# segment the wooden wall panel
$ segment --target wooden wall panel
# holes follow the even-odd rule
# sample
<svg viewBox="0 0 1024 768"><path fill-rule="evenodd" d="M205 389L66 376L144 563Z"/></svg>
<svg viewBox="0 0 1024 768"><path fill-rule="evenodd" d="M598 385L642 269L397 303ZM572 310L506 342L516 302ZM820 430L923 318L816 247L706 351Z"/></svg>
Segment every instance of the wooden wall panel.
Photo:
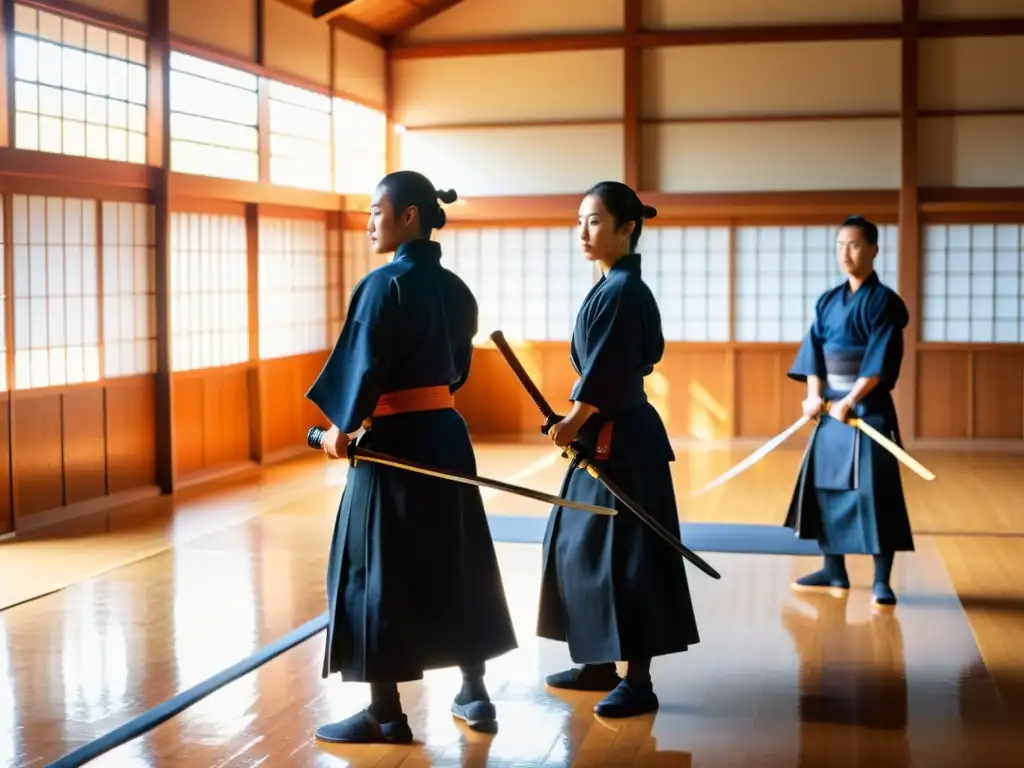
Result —
<svg viewBox="0 0 1024 768"><path fill-rule="evenodd" d="M401 167L423 172L440 188L456 188L460 196L578 194L595 183L595 179L620 179L623 167L623 130L620 124L578 126L580 125L425 130L409 131L401 135Z"/></svg>
<svg viewBox="0 0 1024 768"><path fill-rule="evenodd" d="M61 400L60 394L32 393L24 397L15 395L12 402L11 449L13 455L12 470L16 503L16 528L25 517L64 506Z"/></svg>
<svg viewBox="0 0 1024 768"><path fill-rule="evenodd" d="M214 470L249 461L251 457L249 367L244 365L210 370L192 371L175 375L172 382L174 409L172 416L174 435L175 477L182 479L199 472Z"/></svg>
<svg viewBox="0 0 1024 768"><path fill-rule="evenodd" d="M1010 18L1021 11L1020 0L920 0L920 17L924 20L974 19L991 18Z"/></svg>
<svg viewBox="0 0 1024 768"><path fill-rule="evenodd" d="M147 488L155 483L155 441L153 411L153 376L141 376L110 380L102 385L83 385L51 390L15 393L10 414L12 459L9 472L5 457L7 439L0 441L0 492L7 498L4 488L13 487L16 527L28 521L35 515L129 491ZM5 403L0 429L6 439L7 413ZM4 514L4 501L0 501L0 530Z"/></svg>
<svg viewBox="0 0 1024 768"><path fill-rule="evenodd" d="M154 376L147 375L107 381L106 386L106 404L105 413L108 493L113 494L155 484L156 467L155 448L155 424L154 415L155 401Z"/></svg>
<svg viewBox="0 0 1024 768"><path fill-rule="evenodd" d="M799 405L806 391L803 386L785 377L796 349L795 345L764 345L765 349L748 346L733 348L727 344L669 343L663 361L646 380L647 396L661 416L672 439L707 441L734 438L767 438L781 432L800 416ZM456 406L476 437L535 437L541 424L539 414L498 352L489 346L476 349L467 385L456 395ZM577 377L569 361L568 342L531 342L512 345L518 357L555 410L563 413L569 410L568 396Z"/></svg>
<svg viewBox="0 0 1024 768"><path fill-rule="evenodd" d="M112 16L121 18L141 24L145 24L148 19L148 0L76 0L83 7L94 9Z"/></svg>
<svg viewBox="0 0 1024 768"><path fill-rule="evenodd" d="M799 416L797 409L801 394L799 385L784 376L792 361L794 350L745 348L737 349L735 366L736 386L735 392L736 432L737 437L760 437L774 435L781 431Z"/></svg>
<svg viewBox="0 0 1024 768"><path fill-rule="evenodd" d="M968 37L927 39L920 42L919 63L920 107L925 110L1011 109L1024 107L1024 37L1018 36L1000 37Z"/></svg>
<svg viewBox="0 0 1024 768"><path fill-rule="evenodd" d="M203 404L204 427L203 432L204 468L212 468L247 461L250 457L249 410L249 389L247 372L230 371L223 374L215 373L204 379Z"/></svg>
<svg viewBox="0 0 1024 768"><path fill-rule="evenodd" d="M69 505L101 497L106 493L105 403L104 392L101 386L69 390L62 396L62 432L64 488L65 504Z"/></svg>
<svg viewBox="0 0 1024 768"><path fill-rule="evenodd" d="M649 400L659 412L671 436L699 440L729 439L734 428L732 351L724 345L698 345L669 343L663 361L646 381L646 388Z"/></svg>
<svg viewBox="0 0 1024 768"><path fill-rule="evenodd" d="M394 63L393 120L405 127L540 121L604 120L621 118L623 114L623 53L619 50L586 51L399 60Z"/></svg>
<svg viewBox="0 0 1024 768"><path fill-rule="evenodd" d="M507 364L495 348L485 347L475 349L470 376L465 386L456 394L456 406L469 425L471 431L475 436L498 437L538 436L542 421L539 411L529 398ZM570 406L568 399L575 377L569 358L567 343L531 343L513 344L513 348L533 380L556 412L567 413Z"/></svg>
<svg viewBox="0 0 1024 768"><path fill-rule="evenodd" d="M13 530L14 521L11 488L11 457L9 435L9 426L10 426L8 397L6 393L0 393L0 536L9 533Z"/></svg>
<svg viewBox="0 0 1024 768"><path fill-rule="evenodd" d="M257 50L257 29L256 2L252 0L217 0L213 3L206 0L170 0L170 30L172 39L181 38L207 46L217 51L221 51L238 56L248 61L255 61Z"/></svg>
<svg viewBox="0 0 1024 768"><path fill-rule="evenodd" d="M203 412L204 398L204 379L198 376L177 375L172 377L172 400L173 404L172 419L174 473L176 478L184 477L198 472L204 468L203 436L205 421Z"/></svg>
<svg viewBox="0 0 1024 768"><path fill-rule="evenodd" d="M265 460L274 454L304 446L306 433L311 425L326 426L326 419L315 406L306 399L305 394L322 368L328 356L325 352L312 354L261 361L259 365L261 414L261 454Z"/></svg>
<svg viewBox="0 0 1024 768"><path fill-rule="evenodd" d="M880 119L719 123L668 123L645 125L642 131L643 187L666 192L755 192L768 189L779 191L814 190L899 189L900 127L898 118Z"/></svg>
<svg viewBox="0 0 1024 768"><path fill-rule="evenodd" d="M1020 440L1024 439L1024 350L1016 346L1007 349L973 351L973 397L972 402L974 430L972 437Z"/></svg>
<svg viewBox="0 0 1024 768"><path fill-rule="evenodd" d="M965 351L919 349L916 400L918 433L922 438L969 438L970 400L969 352Z"/></svg>
<svg viewBox="0 0 1024 768"><path fill-rule="evenodd" d="M383 48L338 29L334 29L334 57L333 86L336 92L361 99L370 104L375 104L383 108L387 101L385 52Z"/></svg>
<svg viewBox="0 0 1024 768"><path fill-rule="evenodd" d="M286 73L329 88L331 81L330 49L331 45L330 27L321 21L316 20L309 14L277 0L267 0L264 4L265 14L264 23L265 47L263 64L272 70Z"/></svg>
<svg viewBox="0 0 1024 768"><path fill-rule="evenodd" d="M1024 156L1019 150L1021 138L1024 133L1024 115L970 115L949 117L924 117L919 122L919 149L921 160L919 168L919 184L923 187L949 188L956 187L1019 187L1024 176Z"/></svg>
<svg viewBox="0 0 1024 768"><path fill-rule="evenodd" d="M643 51L642 116L655 119L742 118L788 115L898 113L900 101L900 43L894 40L875 40L649 48ZM847 84L836 89L837 82Z"/></svg>
<svg viewBox="0 0 1024 768"><path fill-rule="evenodd" d="M949 345L925 345L919 352L917 398L918 437L926 439L962 439L1024 441L1024 345L963 344Z"/></svg>

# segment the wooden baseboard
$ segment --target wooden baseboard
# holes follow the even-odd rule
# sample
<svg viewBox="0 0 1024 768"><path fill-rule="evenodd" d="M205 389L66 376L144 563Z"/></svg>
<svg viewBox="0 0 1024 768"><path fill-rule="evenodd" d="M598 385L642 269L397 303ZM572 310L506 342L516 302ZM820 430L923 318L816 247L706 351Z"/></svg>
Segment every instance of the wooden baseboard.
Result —
<svg viewBox="0 0 1024 768"><path fill-rule="evenodd" d="M905 442L907 450L963 452L1024 453L1024 440L1015 440L950 438L950 439L919 438ZM675 449L691 451L709 451L754 450L775 436L766 435L759 437L739 437L705 440L689 437L672 437L671 443ZM506 443L528 445L541 445L549 442L545 435L529 433L492 434L475 433L471 435L474 444ZM788 439L780 448L791 449L802 449L808 440L804 434L797 434Z"/></svg>
<svg viewBox="0 0 1024 768"><path fill-rule="evenodd" d="M314 453L305 444L297 445L284 448L265 454L262 459L261 464L265 466L284 462Z"/></svg>
<svg viewBox="0 0 1024 768"><path fill-rule="evenodd" d="M160 488L155 485L150 485L102 497L29 515L16 521L16 531L10 535L15 536L20 533L26 533L62 524L75 519L98 513L160 495Z"/></svg>
<svg viewBox="0 0 1024 768"><path fill-rule="evenodd" d="M974 452L991 453L1007 453L1011 454L1024 453L1024 440L1006 439L989 439L979 438L975 439L957 438L917 438L911 441L907 441L907 450L959 452L970 453Z"/></svg>
<svg viewBox="0 0 1024 768"><path fill-rule="evenodd" d="M196 472L177 478L175 482L175 492L193 488L217 481L240 476L246 473L259 473L260 465L252 461L242 461Z"/></svg>

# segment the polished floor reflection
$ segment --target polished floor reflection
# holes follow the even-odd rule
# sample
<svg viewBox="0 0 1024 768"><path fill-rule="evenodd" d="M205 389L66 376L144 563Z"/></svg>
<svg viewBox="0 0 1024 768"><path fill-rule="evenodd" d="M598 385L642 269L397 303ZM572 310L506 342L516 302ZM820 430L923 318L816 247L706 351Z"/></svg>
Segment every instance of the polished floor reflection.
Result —
<svg viewBox="0 0 1024 768"><path fill-rule="evenodd" d="M367 688L319 678L323 636L314 638L129 746L109 754L101 764L113 766L132 759L154 765L493 766L848 766L987 766L1021 764L1020 739L990 677L985 674L967 622L946 579L937 553L929 546L903 564L895 581L906 601L894 612L873 613L870 604L870 563L855 561L850 573L857 586L846 599L794 596L788 583L808 565L796 558L730 555L713 557L724 576L721 582L692 577L703 642L685 654L657 659L652 669L663 706L657 715L626 722L601 721L591 713L599 695L545 691L542 676L569 663L564 647L534 638L539 550L537 545L500 545L500 557L522 647L488 665L488 683L499 708L500 732L492 738L471 733L446 711L460 680L457 670L435 671L423 682L402 686L403 701L420 744L411 747L321 746L312 737L317 724L342 717L366 704Z"/></svg>
<svg viewBox="0 0 1024 768"><path fill-rule="evenodd" d="M688 653L655 661L654 671L663 707L656 717L623 723L601 722L591 712L597 696L550 694L540 684L544 675L569 663L563 647L534 638L540 547L501 544L501 562L522 648L489 666L488 683L500 707L501 732L491 740L460 729L447 713L458 672L441 671L402 692L421 745L409 748L322 749L312 738L317 724L362 706L366 689L319 679L322 634L232 684L145 736L97 760L98 765L282 765L723 765L1024 766L1024 756L1009 723L1024 722L1024 484L1018 479L1021 457L978 453L919 455L940 477L932 485L907 477L907 493L920 551L898 558L893 578L902 601L894 613L872 614L869 603L870 560L850 560L856 588L845 602L792 595L789 581L817 565L801 558L708 554L724 578L716 583L695 572L692 581L703 642ZM0 544L0 572L26 594L52 569L71 581L140 555L139 542L165 551L0 613L0 766L43 765L222 669L323 611L323 576L330 529L345 466L314 458L266 471L256 480L170 500L144 502L104 520L82 521L54 537ZM690 503L685 497L748 452L680 450L675 472L683 519L777 524L788 500L799 451L782 449L729 484ZM495 445L479 447L480 473L556 492L564 464L548 446ZM486 492L489 513L543 516L544 505ZM11 555L31 565L12 573Z"/></svg>

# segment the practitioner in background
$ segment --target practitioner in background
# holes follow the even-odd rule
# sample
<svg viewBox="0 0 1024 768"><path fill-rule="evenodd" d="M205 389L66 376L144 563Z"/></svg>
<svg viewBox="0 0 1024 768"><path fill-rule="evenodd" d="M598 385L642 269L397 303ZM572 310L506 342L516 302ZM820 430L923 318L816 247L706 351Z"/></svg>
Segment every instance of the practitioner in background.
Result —
<svg viewBox="0 0 1024 768"><path fill-rule="evenodd" d="M556 506L549 520L543 547L543 575L538 632L541 637L566 642L576 667L547 677L550 687L610 692L594 709L602 717L628 717L654 711L660 706L650 678L651 657L684 651L699 640L683 559L593 477L574 462L567 470L561 491L564 497L619 509L618 516L598 516ZM643 204L631 188L618 182L603 182L590 189L580 204L578 226L580 245L587 260L599 263L604 275L586 297L577 316L571 344L571 361L579 377L569 397L573 404L569 414L549 431L550 439L561 448L577 440L607 475L669 531L680 531L670 464L675 457L660 416L647 399L643 382L663 356L664 342L658 305L641 275L641 256L636 251L644 220L655 217L656 210ZM628 662L625 679L618 676L615 661Z"/></svg>
<svg viewBox="0 0 1024 768"><path fill-rule="evenodd" d="M874 556L873 600L876 605L889 606L897 604L890 577L896 551L912 551L914 546L897 459L861 431L843 422L854 415L900 444L898 421L891 393L898 379L903 355L903 332L909 321L908 309L897 293L881 283L873 265L878 252L878 227L859 215L846 219L839 229L836 243L838 264L848 279L818 298L813 321L788 374L791 379L807 383L807 395L802 404L804 414L817 419L826 401L831 403L826 416L822 414L812 434L785 523L802 538L817 539L825 555L824 568L796 580L794 589L823 589L841 593L850 588L844 556L852 553Z"/></svg>
<svg viewBox="0 0 1024 768"><path fill-rule="evenodd" d="M370 708L317 731L318 738L330 742L410 743L413 734L401 706L396 683L421 679L425 670L458 665L463 671L463 685L452 705L452 713L479 730L492 730L497 718L484 683L485 662L518 647L479 488L365 462L350 468L337 519L326 578L330 620L322 676L338 671L344 681L370 682ZM326 365L306 395L332 422L321 443L330 458L344 457L349 441L357 436L362 447L449 470L476 475L476 460L465 421L454 408L454 393L467 381L478 320L478 305L465 283L441 264L441 247L430 239L431 231L443 227L447 217L437 201L454 202L455 192L438 192L426 177L408 170L385 175L372 199L367 230L374 253L395 253L393 260L369 273L354 287L344 327Z"/></svg>

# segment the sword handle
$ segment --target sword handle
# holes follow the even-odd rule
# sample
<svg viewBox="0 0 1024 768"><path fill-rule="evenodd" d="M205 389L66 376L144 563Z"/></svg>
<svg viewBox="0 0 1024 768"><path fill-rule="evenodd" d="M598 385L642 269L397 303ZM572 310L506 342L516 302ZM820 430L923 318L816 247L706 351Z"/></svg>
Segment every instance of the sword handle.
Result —
<svg viewBox="0 0 1024 768"><path fill-rule="evenodd" d="M501 331L497 330L490 334L490 338L511 368L516 377L545 419L545 423L541 430L543 434L547 434L551 427L559 421L557 414L546 400L525 369L520 362Z"/></svg>

